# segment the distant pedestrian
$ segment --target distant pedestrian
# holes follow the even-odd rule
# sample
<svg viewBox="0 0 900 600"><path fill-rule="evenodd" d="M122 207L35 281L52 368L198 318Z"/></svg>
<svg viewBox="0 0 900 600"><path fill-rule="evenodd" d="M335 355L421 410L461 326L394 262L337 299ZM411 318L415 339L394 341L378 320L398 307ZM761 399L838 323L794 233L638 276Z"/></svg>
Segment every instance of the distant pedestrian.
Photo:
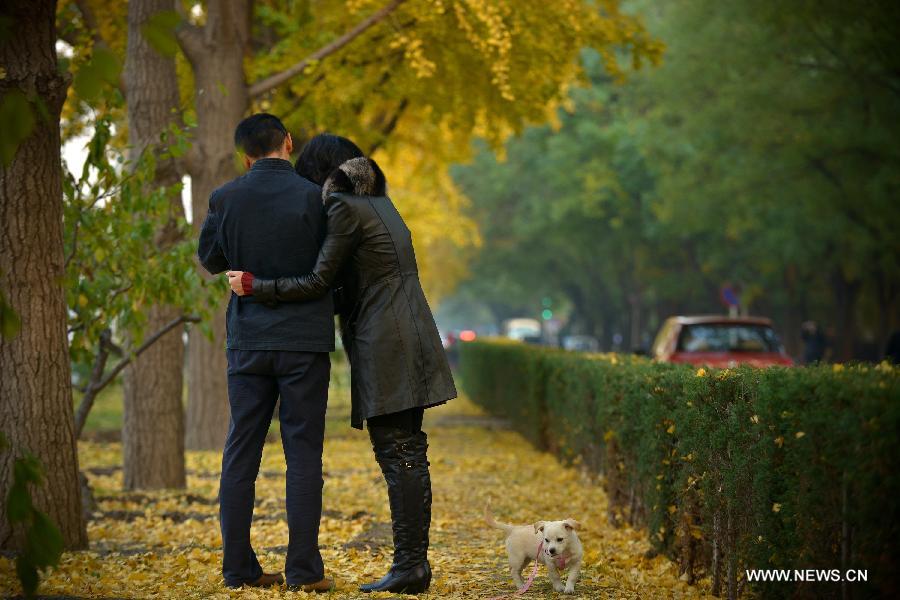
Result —
<svg viewBox="0 0 900 600"><path fill-rule="evenodd" d="M890 337L885 348L884 359L894 364L900 364L900 330L895 330Z"/></svg>
<svg viewBox="0 0 900 600"><path fill-rule="evenodd" d="M820 362L824 359L827 345L827 340L821 329L815 321L806 321L801 326L801 337L804 343L803 364L811 364Z"/></svg>
<svg viewBox="0 0 900 600"><path fill-rule="evenodd" d="M445 351L447 355L447 358L451 368L457 368L459 361L459 349L457 336L450 330L446 335Z"/></svg>

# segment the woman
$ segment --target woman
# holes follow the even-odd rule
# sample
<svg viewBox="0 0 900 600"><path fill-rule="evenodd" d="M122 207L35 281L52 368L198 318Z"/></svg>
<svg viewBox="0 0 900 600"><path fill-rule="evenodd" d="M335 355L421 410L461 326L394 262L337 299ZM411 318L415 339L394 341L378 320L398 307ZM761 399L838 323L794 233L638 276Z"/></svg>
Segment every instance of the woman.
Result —
<svg viewBox="0 0 900 600"><path fill-rule="evenodd" d="M239 295L252 294L262 301L291 302L315 299L336 288L336 301L341 320L341 334L351 367L351 426L361 429L365 420L374 452L387 484L392 519L394 558L390 570L381 580L360 586L362 592L379 591L421 593L430 586L431 570L427 558L431 512L431 491L426 435L421 429L424 409L456 397L456 389L434 320L420 284L410 232L386 192L386 181L378 165L344 137L322 134L309 141L297 162L297 173L321 185L329 230L312 273L267 281L239 271L228 272L232 288Z"/></svg>

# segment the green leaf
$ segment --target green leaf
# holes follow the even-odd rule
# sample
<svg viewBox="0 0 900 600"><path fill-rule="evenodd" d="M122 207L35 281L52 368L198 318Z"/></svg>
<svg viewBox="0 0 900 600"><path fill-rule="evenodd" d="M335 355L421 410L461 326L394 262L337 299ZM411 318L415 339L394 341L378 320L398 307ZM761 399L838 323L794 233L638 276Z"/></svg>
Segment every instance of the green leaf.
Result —
<svg viewBox="0 0 900 600"><path fill-rule="evenodd" d="M0 15L0 44L4 43L6 39L10 36L10 32L12 28L13 24L13 19L5 15Z"/></svg>
<svg viewBox="0 0 900 600"><path fill-rule="evenodd" d="M174 56L178 50L178 45L175 36L175 30L181 21L181 17L174 11L161 11L150 17L141 27L142 34L148 43L158 52L166 56Z"/></svg>
<svg viewBox="0 0 900 600"><path fill-rule="evenodd" d="M17 314L7 302L2 292L0 292L0 338L11 338L18 334L21 328L21 321Z"/></svg>
<svg viewBox="0 0 900 600"><path fill-rule="evenodd" d="M0 130L4 131L0 139L0 161L5 167L11 163L19 146L31 133L35 125L35 117L32 105L23 93L17 90L11 90L4 95L0 101Z"/></svg>
<svg viewBox="0 0 900 600"><path fill-rule="evenodd" d="M7 499L7 507L6 516L10 523L21 523L26 522L32 516L33 506L29 492L25 483L20 481L16 480L10 488Z"/></svg>
<svg viewBox="0 0 900 600"><path fill-rule="evenodd" d="M186 127L192 128L197 126L197 122L196 113L192 109L184 110L183 116L183 120Z"/></svg>
<svg viewBox="0 0 900 600"><path fill-rule="evenodd" d="M85 65L76 73L73 83L73 88L81 99L89 102L98 97L102 90L102 83L96 71L92 69L89 65Z"/></svg>
<svg viewBox="0 0 900 600"><path fill-rule="evenodd" d="M54 523L43 513L34 509L30 492L28 487L29 483L39 484L42 478L43 469L39 459L29 454L14 463L13 481L7 497L6 517L11 524L21 523L26 525L24 550L16 559L16 571L26 597L32 598L39 584L39 570L57 565L64 549L64 543L61 533ZM5 448L7 442L5 436L0 432L0 447Z"/></svg>
<svg viewBox="0 0 900 600"><path fill-rule="evenodd" d="M17 459L14 466L14 476L15 480L24 483L40 484L43 478L43 468L39 460L31 454L27 454L25 457Z"/></svg>
<svg viewBox="0 0 900 600"><path fill-rule="evenodd" d="M112 51L106 50L101 48L94 51L91 62L94 68L105 82L112 84L116 84L119 78L122 67L120 60Z"/></svg>
<svg viewBox="0 0 900 600"><path fill-rule="evenodd" d="M21 554L16 560L16 571L26 598L32 598L38 587L39 581L37 569Z"/></svg>
<svg viewBox="0 0 900 600"><path fill-rule="evenodd" d="M63 539L59 530L47 516L39 511L34 511L33 522L26 535L26 543L25 554L34 566L41 569L57 565L63 550Z"/></svg>
<svg viewBox="0 0 900 600"><path fill-rule="evenodd" d="M111 51L101 48L95 48L91 59L83 65L75 75L73 86L80 99L90 102L98 98L105 89L113 88L117 85L122 66L117 56Z"/></svg>

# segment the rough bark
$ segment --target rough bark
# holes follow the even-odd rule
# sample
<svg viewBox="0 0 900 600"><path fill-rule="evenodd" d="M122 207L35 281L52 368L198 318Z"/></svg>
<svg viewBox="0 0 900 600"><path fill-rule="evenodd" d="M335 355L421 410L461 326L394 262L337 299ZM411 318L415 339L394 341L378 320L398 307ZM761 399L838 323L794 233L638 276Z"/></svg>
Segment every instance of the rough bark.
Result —
<svg viewBox="0 0 900 600"><path fill-rule="evenodd" d="M249 43L250 4L248 0L220 0L209 4L206 25L202 28L187 27L179 33L179 40L193 68L195 79L195 97L197 124L188 169L191 177L193 224L197 233L207 212L209 196L214 189L237 175L234 158L233 133L235 126L246 114L249 108L249 99L243 65L244 56ZM224 323L225 301L223 297L221 305L213 310L213 340L208 339L197 327L190 331L188 366L187 447L193 449L219 449L223 447L229 419L224 342L225 327Z"/></svg>
<svg viewBox="0 0 900 600"><path fill-rule="evenodd" d="M188 356L188 397L185 444L189 450L219 450L223 448L230 417L230 409L227 397L226 361L224 348L225 340L224 310L226 305L224 301L215 309L219 312L213 316L210 324L214 335L212 339L207 338L199 328L192 328L189 333Z"/></svg>
<svg viewBox="0 0 900 600"><path fill-rule="evenodd" d="M177 328L167 334L129 365L125 372L124 382L123 451L125 489L179 488L185 486L183 385L184 357L183 328ZM171 123L179 106L178 84L174 59L161 54L151 47L142 34L141 27L154 14L175 9L174 0L131 0L128 5L128 39L125 70L129 133L132 161L145 151L152 151L166 127ZM179 309L168 306L148 306L147 331L154 332L181 315ZM154 185L170 186L177 183L181 177L172 159L158 161ZM177 238L173 236L174 226L170 226L157 234L157 252L164 252ZM172 219L184 213L179 195L172 194Z"/></svg>
<svg viewBox="0 0 900 600"><path fill-rule="evenodd" d="M153 369L154 364L165 364L165 359L160 360L160 354L167 351L183 356L183 343L181 337L181 328L177 328L148 349L137 361L143 368L128 368L124 379L125 409L122 435L123 443L124 486L126 490L141 489L179 488L185 486L184 441L184 414L181 399L182 389L181 362L177 368L178 377L172 377L172 373ZM177 317L177 312L173 317L171 307L155 306L149 308L151 328ZM177 378L177 388L172 382ZM159 405L152 401L159 400Z"/></svg>
<svg viewBox="0 0 900 600"><path fill-rule="evenodd" d="M28 138L18 148L10 166L0 165L0 269L2 284L11 306L21 318L21 331L13 338L0 340L0 425L11 444L11 450L0 454L0 514L5 516L7 492L12 481L13 459L31 451L45 466L45 484L31 488L37 506L58 525L67 548L86 548L87 536L81 508L66 327L66 307L62 282L64 271L59 117L68 82L58 72L55 48L55 0L3 0L0 15L12 19L9 36L0 47L0 61L6 72L0 83L0 97L15 89L42 103L45 111ZM0 518L0 549L14 548L22 541L4 518Z"/></svg>

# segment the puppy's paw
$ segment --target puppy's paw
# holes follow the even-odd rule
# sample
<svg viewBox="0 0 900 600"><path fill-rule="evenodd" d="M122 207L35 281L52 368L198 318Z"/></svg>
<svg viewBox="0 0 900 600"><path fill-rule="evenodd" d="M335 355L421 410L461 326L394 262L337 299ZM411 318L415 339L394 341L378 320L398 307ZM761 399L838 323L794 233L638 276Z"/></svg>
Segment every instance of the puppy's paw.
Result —
<svg viewBox="0 0 900 600"><path fill-rule="evenodd" d="M566 588L565 587L561 582L557 583L558 582L553 582L553 587L556 592L564 592Z"/></svg>
<svg viewBox="0 0 900 600"><path fill-rule="evenodd" d="M566 586L564 589L564 593L567 594L574 594L574 585L570 586Z"/></svg>

